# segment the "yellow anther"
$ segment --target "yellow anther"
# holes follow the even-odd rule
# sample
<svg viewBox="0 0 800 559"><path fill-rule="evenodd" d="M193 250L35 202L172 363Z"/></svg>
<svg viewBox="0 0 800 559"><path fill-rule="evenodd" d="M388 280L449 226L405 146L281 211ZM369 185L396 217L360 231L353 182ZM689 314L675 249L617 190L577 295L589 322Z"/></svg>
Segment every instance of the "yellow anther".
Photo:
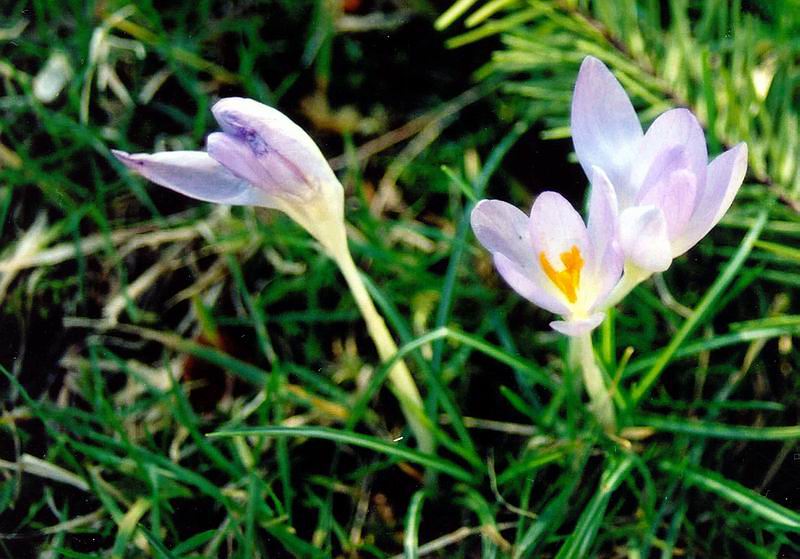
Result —
<svg viewBox="0 0 800 559"><path fill-rule="evenodd" d="M539 257L540 264L546 275L553 283L565 296L570 303L575 303L577 300L577 292L580 281L580 274L584 264L580 251L577 246L573 245L569 251L560 254L560 259L564 267L562 271L556 271L551 264L544 252L540 252Z"/></svg>

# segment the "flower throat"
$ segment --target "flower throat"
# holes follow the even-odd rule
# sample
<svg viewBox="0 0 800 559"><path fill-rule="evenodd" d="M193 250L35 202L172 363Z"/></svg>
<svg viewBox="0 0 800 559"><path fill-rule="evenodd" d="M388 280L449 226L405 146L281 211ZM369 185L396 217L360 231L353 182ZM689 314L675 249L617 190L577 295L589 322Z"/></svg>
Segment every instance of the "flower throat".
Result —
<svg viewBox="0 0 800 559"><path fill-rule="evenodd" d="M580 276L584 261L577 246L573 245L570 250L560 254L560 259L564 267L562 271L556 271L549 261L544 251L539 253L539 261L542 268L547 276L552 282L566 297L569 302L574 304L577 300L577 292L580 281Z"/></svg>

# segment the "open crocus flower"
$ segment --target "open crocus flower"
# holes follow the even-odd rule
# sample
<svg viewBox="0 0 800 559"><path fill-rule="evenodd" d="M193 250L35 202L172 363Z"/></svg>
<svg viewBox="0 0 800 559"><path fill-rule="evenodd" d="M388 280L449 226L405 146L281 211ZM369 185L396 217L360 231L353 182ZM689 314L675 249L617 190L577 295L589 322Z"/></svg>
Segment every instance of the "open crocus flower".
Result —
<svg viewBox="0 0 800 559"><path fill-rule="evenodd" d="M288 214L330 250L341 245L344 239L343 204L343 188L314 141L297 125L279 111L251 99L226 97L215 104L211 111L223 130L207 136L207 151L175 151L150 154L130 154L113 149L114 155L130 169L156 183L196 199L224 204L259 206L278 209Z"/></svg>
<svg viewBox="0 0 800 559"><path fill-rule="evenodd" d="M654 273L667 270L673 259L689 250L715 226L730 206L744 178L747 165L747 146L742 142L709 163L704 133L696 118L687 109L674 109L661 114L644 133L630 100L620 84L601 61L588 56L583 62L576 82L572 104L571 127L576 154L588 177L593 177L595 167L600 167L611 181L619 203L619 226L620 242L626 259L625 274L634 276L635 283Z"/></svg>
<svg viewBox="0 0 800 559"><path fill-rule="evenodd" d="M617 241L617 201L612 187L603 170L596 169L590 201L588 226L567 200L555 192L543 192L535 200L529 217L512 205L498 200L482 200L471 213L471 225L480 243L492 253L497 270L509 285L521 295L545 310L563 316L564 320L551 322L550 327L571 337L586 334L602 322L606 300L620 278L623 266L623 257Z"/></svg>

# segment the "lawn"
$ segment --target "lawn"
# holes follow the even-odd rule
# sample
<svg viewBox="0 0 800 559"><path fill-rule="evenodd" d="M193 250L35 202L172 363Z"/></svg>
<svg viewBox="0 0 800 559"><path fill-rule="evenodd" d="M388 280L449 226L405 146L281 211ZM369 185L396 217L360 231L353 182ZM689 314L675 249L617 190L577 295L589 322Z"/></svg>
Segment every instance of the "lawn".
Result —
<svg viewBox="0 0 800 559"><path fill-rule="evenodd" d="M800 557L800 4L797 0L198 0L191 3L148 0L0 0L0 558L432 557L679 558ZM593 174L572 104L577 80L594 63L613 74L630 97L645 130L665 112L684 106L712 158L740 152L748 170L730 208L697 244L638 278L621 301L592 308L602 322L592 331L565 335L526 278L514 281L476 217L492 198L532 213L555 191L583 217L602 212L601 173ZM248 97L283 112L319 146L320 156L287 124L280 124L259 155L278 153L246 186L280 206L199 202L141 177L150 169L125 155L202 149L217 140L254 142L216 102L229 97ZM562 307L567 328L585 328L584 297L594 254L579 243L549 261L531 232L530 261ZM609 243L620 256L597 265L598 274L631 274L630 244L647 257L660 252L649 232L625 239L623 197ZM677 152L669 185L687 190L673 214L694 203L696 187ZM613 105L593 87L585 89L590 116ZM324 194L286 195L297 175ZM664 200L649 203L643 216L670 215ZM613 123L601 121L591 134L613 134ZM623 146L611 145L612 166L625 157ZM610 191L621 197L617 176L608 169ZM540 215L569 230L551 208ZM204 174L185 187L196 196ZM512 218L497 220L498 231L512 228ZM601 225L589 219L591 243Z"/></svg>

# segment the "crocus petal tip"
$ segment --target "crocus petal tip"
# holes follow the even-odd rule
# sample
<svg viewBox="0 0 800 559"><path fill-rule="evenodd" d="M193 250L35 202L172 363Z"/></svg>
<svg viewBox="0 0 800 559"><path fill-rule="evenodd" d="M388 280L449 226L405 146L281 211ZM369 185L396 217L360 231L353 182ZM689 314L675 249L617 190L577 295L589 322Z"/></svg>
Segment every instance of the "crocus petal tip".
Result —
<svg viewBox="0 0 800 559"><path fill-rule="evenodd" d="M211 112L215 115L220 112L233 105L242 103L246 103L253 100L240 97L226 97L218 100L214 104L211 108Z"/></svg>
<svg viewBox="0 0 800 559"><path fill-rule="evenodd" d="M581 87L586 87L590 85L597 86L605 84L616 84L620 90L622 89L613 73L603 61L591 55L587 55L583 60L580 67L576 81L576 88L580 83Z"/></svg>
<svg viewBox="0 0 800 559"><path fill-rule="evenodd" d="M483 199L478 201L473 208L471 212L471 216L479 215L483 211L484 211L486 207L490 201L489 199Z"/></svg>
<svg viewBox="0 0 800 559"><path fill-rule="evenodd" d="M734 146L731 150L735 150L737 165L741 170L742 178L742 182L744 179L744 175L746 175L748 165L749 157L749 149L747 143L741 142Z"/></svg>
<svg viewBox="0 0 800 559"><path fill-rule="evenodd" d="M112 155L119 161L128 168L133 170L137 170L143 166L144 162L137 158L135 154L131 154L127 152L121 150L111 149Z"/></svg>
<svg viewBox="0 0 800 559"><path fill-rule="evenodd" d="M607 67L601 60L596 57L592 55L588 55L584 57L579 70L579 74L586 71L596 70L596 69L609 71Z"/></svg>

